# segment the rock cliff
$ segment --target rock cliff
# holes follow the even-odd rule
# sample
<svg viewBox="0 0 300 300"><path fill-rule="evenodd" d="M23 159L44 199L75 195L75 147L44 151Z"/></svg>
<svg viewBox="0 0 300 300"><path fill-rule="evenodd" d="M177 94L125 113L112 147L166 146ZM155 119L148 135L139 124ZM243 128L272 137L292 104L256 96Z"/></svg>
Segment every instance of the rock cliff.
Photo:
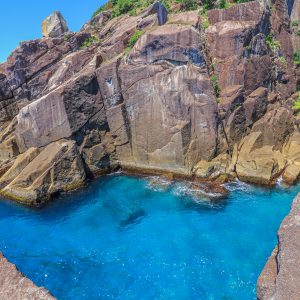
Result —
<svg viewBox="0 0 300 300"><path fill-rule="evenodd" d="M277 300L288 299L295 300L300 298L300 250L300 193L294 201L290 214L285 218L278 232L278 243L267 263L258 280L257 289L257 295L259 300L267 300L272 299Z"/></svg>
<svg viewBox="0 0 300 300"><path fill-rule="evenodd" d="M137 172L166 173L219 182L233 178L249 182L270 185L280 176L289 184L295 183L300 173L300 146L299 120L293 107L299 82L299 71L293 55L299 50L295 23L299 18L299 5L283 0L265 1L261 0L238 4L230 4L229 8L205 10L199 5L198 10L184 11L174 3L168 9L159 1L137 14L121 14L117 17L109 7L96 15L77 33L69 32L61 14L56 12L43 22L43 38L22 43L0 67L0 189L3 196L31 205L43 203L59 192L72 190L84 185L88 179L120 168Z"/></svg>
<svg viewBox="0 0 300 300"><path fill-rule="evenodd" d="M14 265L10 263L0 254L0 298L4 300L8 300L12 299L17 300L56 300L46 289L35 286L32 281L26 278L18 271Z"/></svg>

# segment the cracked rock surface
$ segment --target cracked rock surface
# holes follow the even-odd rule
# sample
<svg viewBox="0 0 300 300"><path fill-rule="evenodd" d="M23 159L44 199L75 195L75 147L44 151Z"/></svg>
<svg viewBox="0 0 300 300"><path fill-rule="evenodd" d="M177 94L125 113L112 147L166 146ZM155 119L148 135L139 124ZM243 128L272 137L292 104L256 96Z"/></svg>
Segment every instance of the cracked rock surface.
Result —
<svg viewBox="0 0 300 300"><path fill-rule="evenodd" d="M254 1L236 5L224 10L214 9L207 12L206 21L199 11L178 12L168 11L158 2L139 15L135 16L123 15L114 19L110 10L99 13L77 33L68 32L62 18L57 18L62 29L56 34L47 34L41 39L23 42L0 67L0 191L3 196L31 205L41 205L59 192L73 190L84 185L88 179L111 171L117 168L141 172L184 175L202 180L219 181L237 178L248 182L272 185L280 175L285 182L290 184L297 181L300 173L300 143L299 120L292 108L298 80L298 70L293 63L293 54L297 46L297 36L290 26L298 10L298 5L292 6L284 0L274 0L271 4L266 1ZM275 51L270 45L270 34L281 46L279 51ZM135 44L130 44L130 38L138 32L140 36Z"/></svg>

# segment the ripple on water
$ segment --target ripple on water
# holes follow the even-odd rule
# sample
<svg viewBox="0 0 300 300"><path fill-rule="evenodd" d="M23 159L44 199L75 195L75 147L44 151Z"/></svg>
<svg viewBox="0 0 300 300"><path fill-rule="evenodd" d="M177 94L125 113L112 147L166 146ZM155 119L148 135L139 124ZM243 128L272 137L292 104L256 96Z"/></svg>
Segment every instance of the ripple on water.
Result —
<svg viewBox="0 0 300 300"><path fill-rule="evenodd" d="M272 189L257 188L238 181L224 185L231 192L223 201L209 201L209 197L193 190L188 182L158 182L161 188L156 188L157 177L149 184L149 179L117 175L99 179L77 193L63 196L41 209L33 210L8 202L0 202L0 250L27 276L37 284L46 287L59 299L222 299L255 299L255 285L259 274L276 243L276 232L283 218L288 212L293 198L299 189L299 185L286 190L279 186Z"/></svg>

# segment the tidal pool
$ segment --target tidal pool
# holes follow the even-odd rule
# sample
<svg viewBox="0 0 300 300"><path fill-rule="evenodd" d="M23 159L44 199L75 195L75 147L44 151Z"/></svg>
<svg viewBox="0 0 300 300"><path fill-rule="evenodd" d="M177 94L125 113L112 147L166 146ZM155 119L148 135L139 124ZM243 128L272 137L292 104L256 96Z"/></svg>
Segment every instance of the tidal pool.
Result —
<svg viewBox="0 0 300 300"><path fill-rule="evenodd" d="M40 286L44 286L59 299L183 299L256 299L255 287L258 276L277 242L276 234L282 220L289 211L293 199L299 190L299 185L286 190L278 186L272 189L265 189L236 182L226 185L230 192L225 200L211 202L204 198L197 198L189 194L189 190L184 182L158 188L149 185L149 179L117 175L101 178L75 194L65 195L41 209L27 208L4 200L0 202L0 251L28 277Z"/></svg>

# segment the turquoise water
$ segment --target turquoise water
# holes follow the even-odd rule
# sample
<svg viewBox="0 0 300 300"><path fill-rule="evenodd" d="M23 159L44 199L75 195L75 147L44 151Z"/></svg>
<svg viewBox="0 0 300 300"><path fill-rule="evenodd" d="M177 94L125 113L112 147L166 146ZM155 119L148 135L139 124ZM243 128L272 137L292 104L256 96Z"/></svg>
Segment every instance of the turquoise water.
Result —
<svg viewBox="0 0 300 300"><path fill-rule="evenodd" d="M227 186L231 191L227 199L213 202L191 196L185 183L178 183L161 190L153 189L146 178L137 178L117 175L105 177L90 184L86 189L71 195L62 196L54 202L41 209L30 209L5 201L0 202L0 249L22 272L36 283L47 288L59 299L229 299L255 299L255 287L258 276L276 243L276 233L283 218L289 211L292 200L300 186L287 189L277 187L272 190L254 187L236 182Z"/></svg>

